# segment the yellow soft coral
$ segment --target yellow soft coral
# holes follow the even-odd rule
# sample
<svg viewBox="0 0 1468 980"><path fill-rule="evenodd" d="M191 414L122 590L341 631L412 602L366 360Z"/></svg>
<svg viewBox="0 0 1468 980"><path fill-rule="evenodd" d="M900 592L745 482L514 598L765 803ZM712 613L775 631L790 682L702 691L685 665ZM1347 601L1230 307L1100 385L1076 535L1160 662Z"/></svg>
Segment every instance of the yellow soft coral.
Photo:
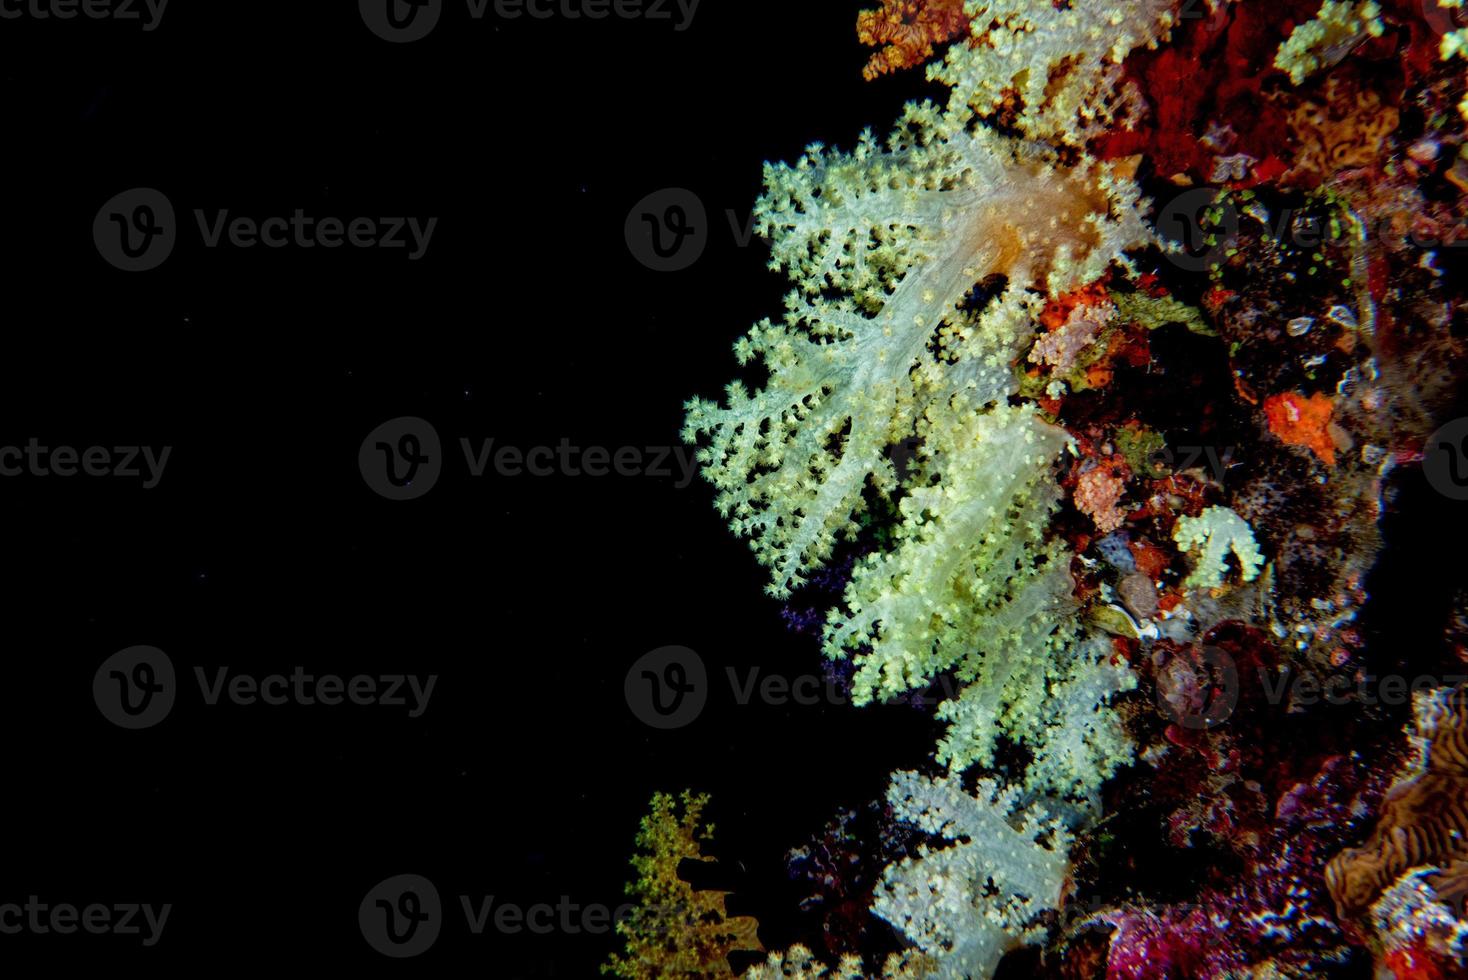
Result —
<svg viewBox="0 0 1468 980"><path fill-rule="evenodd" d="M1299 85L1310 75L1337 62L1366 37L1380 37L1384 32L1380 6L1373 0L1325 0L1317 17L1296 27L1279 49L1274 60L1275 67L1288 73L1295 84Z"/></svg>
<svg viewBox="0 0 1468 980"><path fill-rule="evenodd" d="M1455 56L1468 58L1468 27L1444 34L1440 47L1441 60L1448 60ZM1446 9L1459 9L1463 4L1463 0L1438 0L1439 6ZM1468 120L1468 95L1465 96L1459 104L1460 112L1465 120Z"/></svg>
<svg viewBox="0 0 1468 980"><path fill-rule="evenodd" d="M690 400L683 438L699 443L704 475L718 489L717 506L771 572L770 593L784 598L831 557L838 537L860 533L862 511L876 496L898 501L894 546L859 563L842 604L827 613L826 655L857 658L856 703L897 696L952 668L965 687L939 710L950 726L937 755L954 770L989 761L1001 735L1025 744L1036 758L1025 782L1038 791L1085 794L1098 786L1130 752L1129 742L1095 708L1131 678L1104 665L1104 652L1082 641L1070 596L1069 553L1044 535L1057 495L1052 465L1070 440L1013 399L1019 387L1013 365L1031 343L1047 296L1062 296L1129 262L1127 251L1158 243L1147 224L1131 161L1098 161L1077 147L1087 129L1110 115L1122 57L1164 35L1174 18L1171 0L1071 6L970 0L964 11L977 19L971 44L955 44L931 74L953 88L949 104L911 103L885 144L867 132L849 154L813 145L795 165L767 165L756 225L771 242L773 264L794 282L782 322L761 321L735 348L739 361L762 360L768 381L758 392L733 382L724 403ZM1009 123L1032 138L1017 138L976 122L1017 93L1022 104ZM899 472L892 449L919 442L916 463ZM1076 718L1074 739L1055 729L1057 718Z"/></svg>
<svg viewBox="0 0 1468 980"><path fill-rule="evenodd" d="M708 890L697 891L678 876L679 863L685 860L706 861L699 846L712 838L712 827L698 826L709 797L684 791L679 800L664 792L653 795L650 813L643 818L636 843L644 852L633 857L631 862L639 877L626 890L638 903L631 913L617 924L617 932L625 938L626 955L613 955L602 971L630 980L698 980L735 976L726 956L733 951L763 951L757 936L757 921L748 916L730 917L725 907L727 892Z"/></svg>
<svg viewBox="0 0 1468 980"><path fill-rule="evenodd" d="M1133 94L1124 83L1120 64L1135 47L1152 47L1168 37L1178 18L1178 4L1170 0L1101 0L1063 4L1025 0L969 0L964 9L971 21L971 43L950 45L945 61L930 67L928 76L952 87L950 109L956 113L972 112L987 118L1012 108L1015 128L1035 139L1077 145L1129 108Z"/></svg>
<svg viewBox="0 0 1468 980"><path fill-rule="evenodd" d="M728 387L725 407L699 399L689 402L685 440L709 440L699 455L706 476L719 490L717 505L773 573L769 591L782 598L830 555L838 533L853 531L865 486L894 490L897 477L887 448L908 438L921 415L962 393L976 406L1007 395L1015 388L1010 362L1030 335L1039 292L1060 293L1095 279L1129 249L1154 240L1142 219L1137 188L1113 166L1089 160L1064 166L1045 148L966 128L928 104L911 106L885 152L868 133L850 155L815 147L796 166L770 165L755 218L772 242L773 262L797 283L782 324L763 321L735 346L740 363L759 357L769 372L767 388L752 394L737 382ZM965 298L978 282L998 274L1009 287L982 313L966 309Z"/></svg>

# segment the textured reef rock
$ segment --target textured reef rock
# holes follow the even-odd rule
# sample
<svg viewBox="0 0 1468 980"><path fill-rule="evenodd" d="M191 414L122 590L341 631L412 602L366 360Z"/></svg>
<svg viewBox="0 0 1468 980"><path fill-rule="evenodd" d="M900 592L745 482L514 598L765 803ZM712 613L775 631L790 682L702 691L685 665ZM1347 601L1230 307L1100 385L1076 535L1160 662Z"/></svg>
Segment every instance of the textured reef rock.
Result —
<svg viewBox="0 0 1468 980"><path fill-rule="evenodd" d="M922 63L944 97L909 105L885 141L866 132L849 152L814 145L796 164L767 164L756 224L793 287L782 319L760 321L734 348L740 364L756 363L762 385L729 384L722 401L690 400L685 428L732 532L748 540L792 626L815 640L856 706L909 699L938 680L954 682L932 757L892 776L887 798L852 810L794 858L822 932L750 969L749 977L1054 977L1465 976L1468 805L1463 698L1447 678L1468 648L1468 602L1441 627L1442 649L1403 649L1368 634L1362 615L1395 475L1416 465L1461 400L1468 304L1468 37L1459 0L1121 0L886 0L857 23L872 79ZM1372 685L1418 676L1416 722Z"/></svg>

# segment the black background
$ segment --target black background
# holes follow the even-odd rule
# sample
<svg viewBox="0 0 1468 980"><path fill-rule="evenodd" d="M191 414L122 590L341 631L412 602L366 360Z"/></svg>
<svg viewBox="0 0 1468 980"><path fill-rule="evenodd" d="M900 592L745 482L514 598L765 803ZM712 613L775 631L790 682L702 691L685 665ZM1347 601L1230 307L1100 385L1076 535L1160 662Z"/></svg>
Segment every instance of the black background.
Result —
<svg viewBox="0 0 1468 980"><path fill-rule="evenodd" d="M4 598L12 624L4 699L6 830L0 901L174 904L158 946L115 936L0 936L3 961L103 961L146 968L252 969L303 963L403 973L589 977L618 940L613 935L469 936L455 896L618 906L637 823L653 790L708 790L736 911L783 907L781 856L845 804L880 796L890 769L919 763L931 747L931 726L914 711L734 704L723 669L818 674L817 641L788 632L746 545L730 537L703 482L650 477L467 477L457 441L620 447L675 446L685 398L716 395L737 374L730 344L758 317L778 314L785 287L758 238L740 248L724 212L746 221L766 159L793 159L813 139L850 145L864 126L885 129L922 77L863 83L853 3L704 0L686 32L667 21L471 20L457 0L428 39L391 46L366 31L355 3L172 2L156 31L110 21L0 20L6 128L5 356L0 391L0 444L172 446L159 487L118 479L17 477L0 480L7 525ZM296 664L313 673L438 673L437 689L423 718L388 708L202 706L192 668L288 673ZM262 218L301 209L316 217L438 216L428 255L410 263L401 251L202 248L192 209ZM422 958L391 963L369 949L356 927L357 903L384 876L425 874L450 906L444 935ZM621 690L626 669L644 652L670 643L696 649L714 676L711 704L688 729L656 733L631 716ZM180 671L181 700L160 726L136 733L112 727L92 703L91 677L108 654L136 643L161 647ZM429 419L446 443L446 473L427 497L397 504L371 493L356 468L359 443L378 423L407 414ZM694 190L710 213L709 248L690 270L658 274L637 263L623 240L623 222L638 199L665 186ZM162 190L180 216L180 243L159 269L125 274L101 260L90 228L104 201L133 186Z"/></svg>
<svg viewBox="0 0 1468 980"><path fill-rule="evenodd" d="M306 965L395 974L590 977L618 940L613 935L469 935L456 899L620 905L635 828L653 790L708 790L734 911L759 913L772 948L792 938L781 857L843 806L879 797L891 769L922 764L936 729L911 709L735 705L723 670L818 673L817 641L788 632L745 545L729 536L703 483L653 477L467 477L457 441L645 448L675 445L685 398L715 395L737 373L729 345L757 318L778 313L784 288L758 239L741 248L725 212L742 224L759 190L761 160L793 159L812 140L850 145L864 126L885 131L904 100L928 90L919 73L865 84L853 26L858 3L704 0L686 32L668 21L473 20L452 0L432 37L391 46L366 31L354 2L172 2L157 31L119 22L0 20L6 156L0 445L170 445L173 453L160 486L87 478L0 478L6 643L3 706L5 809L0 901L174 904L160 944L144 950L135 936L0 936L0 970L41 961L224 973ZM411 721L400 708L202 706L192 668L285 673L298 665L315 674L438 673L430 710ZM401 251L201 248L192 209L251 215L439 217L427 256L410 263ZM370 950L357 929L356 906L376 881L402 872L429 876L449 907L443 937L420 959L392 963ZM92 703L91 678L107 655L137 643L163 648L183 675L181 702L160 726L137 733L112 727ZM622 695L624 673L642 653L672 643L696 649L714 677L712 702L691 727L657 733L634 718ZM357 469L357 447L375 425L406 414L429 419L446 443L446 473L425 498L396 504L369 491ZM181 243L160 269L128 275L105 264L92 242L92 218L113 194L139 185L164 191L181 216ZM709 210L709 248L690 270L657 274L637 262L623 240L623 222L638 199L666 186L692 189ZM1391 603L1440 614L1451 590L1410 552L1389 557ZM1441 542L1461 540L1462 521L1415 480L1409 522ZM1410 642L1432 642L1434 616L1404 616Z"/></svg>

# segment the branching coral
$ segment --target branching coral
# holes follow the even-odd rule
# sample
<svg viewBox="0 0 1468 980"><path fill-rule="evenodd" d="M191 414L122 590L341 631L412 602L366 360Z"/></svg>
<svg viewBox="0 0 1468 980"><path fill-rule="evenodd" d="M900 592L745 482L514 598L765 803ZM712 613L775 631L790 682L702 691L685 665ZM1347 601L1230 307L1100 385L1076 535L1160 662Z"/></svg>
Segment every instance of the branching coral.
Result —
<svg viewBox="0 0 1468 980"><path fill-rule="evenodd" d="M1128 91L1122 83L1120 63L1134 48L1154 45L1166 36L1177 18L1172 0L1122 0L1110 3L1037 4L1028 0L970 0L964 7L971 21L971 42L951 46L943 63L931 66L928 74L953 88L951 106L956 113L972 111L983 117L1001 115L1031 138L1076 143L1127 110Z"/></svg>
<svg viewBox="0 0 1468 980"><path fill-rule="evenodd" d="M773 572L772 594L783 596L829 555L838 533L850 529L867 481L884 493L896 488L896 473L886 449L908 437L922 418L932 432L1008 393L1013 383L1008 363L1027 334L1035 300L1025 287L1064 289L1094 278L1126 248L1151 240L1137 210L1137 191L1108 167L1090 163L1063 168L1044 152L979 130L973 134L929 105L911 106L885 152L868 133L851 155L814 148L798 165L766 167L767 192L755 210L762 232L771 238L775 265L788 271L800 289L788 298L784 323L761 322L735 348L741 364L760 357L771 375L766 389L752 394L737 382L729 387L727 407L696 399L689 403L684 439L710 438L700 453L705 475L719 490L717 505ZM977 282L995 273L1008 277L1008 289L980 315L965 309L963 300Z"/></svg>
<svg viewBox="0 0 1468 980"><path fill-rule="evenodd" d="M1198 551L1193 570L1184 583L1191 588L1220 588L1227 571L1226 558L1231 551L1239 563L1242 579L1247 582L1255 578L1264 563L1249 525L1233 511L1226 507L1208 507L1198 518L1184 516L1177 519L1174 539L1183 551Z"/></svg>
<svg viewBox="0 0 1468 980"><path fill-rule="evenodd" d="M826 607L822 652L848 670L854 703L897 699L938 681L957 680L959 692L940 707L939 779L899 772L887 797L893 814L946 840L887 866L872 907L935 963L917 975L983 978L1015 946L1034 939L1060 901L1076 834L1077 874L1103 805L1102 785L1147 743L1137 676L1168 706L1181 696L1156 654L1236 620L1307 649L1310 635L1334 642L1333 665L1352 657L1339 632L1296 630L1292 602L1347 623L1337 596L1295 587L1281 597L1283 517L1249 502L1275 469L1286 494L1307 478L1323 500L1361 467L1352 453L1327 472L1295 444L1329 465L1354 445L1344 425L1354 397L1343 375L1375 324L1366 312L1351 320L1351 344L1333 344L1324 323L1373 286L1367 260L1333 246L1271 280L1289 302L1243 311L1240 248L1221 248L1207 282L1183 282L1162 263L1138 275L1139 250L1155 245L1134 176L1181 185L1210 179L1262 189L1240 205L1255 224L1275 206L1281 174L1309 184L1378 158L1369 137L1415 114L1393 94L1363 96L1340 132L1297 108L1313 98L1333 107L1351 66L1334 66L1357 41L1385 34L1373 2L1312 4L1213 3L1171 53L1142 51L1167 40L1178 16L1171 0L1092 4L1014 0L887 0L859 22L862 41L880 46L868 76L918 63L967 24L928 75L951 88L946 104L910 104L888 140L866 133L849 153L813 145L796 164L768 164L755 224L793 284L783 319L761 321L736 346L738 361L764 369L761 386L730 385L724 402L689 401L684 438L695 443L721 511L770 572L768 591L781 599L815 581L796 601ZM1166 813L1156 832L1182 850L1193 836L1260 870L1259 880L1200 882L1201 911L1144 909L1120 928L1113 958L1148 977L1145 951L1241 930L1286 963L1289 943L1338 956L1346 941L1321 910L1323 859L1341 846L1332 827L1368 810L1335 803L1307 821L1289 815L1319 759L1263 788L1225 756L1209 772L1230 790ZM855 977L868 934L834 945L826 932L823 965L801 946L771 957L756 976ZM1172 964L1209 963L1218 977L1256 962L1244 949L1198 947ZM1142 759L1156 773L1197 734L1179 721ZM1327 556L1334 543L1304 516L1292 522ZM1190 460L1154 473L1150 456L1164 446ZM1331 75L1296 93L1272 64L1289 73ZM1273 344L1276 374L1240 358ZM979 766L977 796L963 791L962 773ZM871 873L840 907L870 898ZM1097 616L1105 608L1129 622L1125 631ZM1299 310L1306 291L1329 302ZM1229 576L1256 587L1222 590Z"/></svg>
<svg viewBox="0 0 1468 980"><path fill-rule="evenodd" d="M813 957L810 950L796 944L787 951L771 953L767 961L750 968L743 976L743 980L862 980L864 975L860 958L853 955L845 956L834 970Z"/></svg>
<svg viewBox="0 0 1468 980"><path fill-rule="evenodd" d="M1051 684L1095 666L1091 657L1065 653L1074 636L1064 550L1045 542L1044 527L1059 498L1049 471L1068 439L1029 409L1005 404L1018 385L1011 365L1031 338L1044 295L1061 295L1096 279L1127 250L1151 242L1136 189L1118 168L1082 158L1065 166L1047 149L965 125L969 113L911 104L885 149L868 133L850 155L815 147L796 166L769 165L756 221L772 242L773 262L796 282L783 323L762 322L735 347L741 364L759 357L769 372L768 386L755 393L733 383L724 408L698 398L689 403L684 438L708 441L699 454L722 511L772 572L771 594L784 597L830 556L839 535L855 535L868 490L899 497L895 546L862 560L826 629L826 654L858 658L853 695L858 704L916 688L951 667L969 687L943 713L956 724L939 756L957 768L990 759L997 736L1039 734ZM915 438L921 445L903 486L889 449ZM976 284L997 274L1005 288L978 312L967 302ZM1064 17L1078 39L1096 37Z"/></svg>
<svg viewBox="0 0 1468 980"><path fill-rule="evenodd" d="M1288 72L1294 84L1301 84L1310 74L1336 63L1355 46L1368 37L1379 37L1384 33L1380 6L1373 0L1325 0L1316 18L1298 26L1277 52L1274 62L1275 67Z"/></svg>
<svg viewBox="0 0 1468 980"><path fill-rule="evenodd" d="M863 44L882 48L869 59L863 75L869 80L884 74L918 65L933 55L935 46L966 33L969 21L964 9L964 0L883 0L880 9L863 11L858 15L857 28L858 38Z"/></svg>
<svg viewBox="0 0 1468 980"><path fill-rule="evenodd" d="M912 772L895 772L887 797L898 817L953 843L940 849L921 849L919 856L888 867L873 911L903 931L938 966L929 976L950 980L991 976L1005 950L1044 935L1032 922L1042 910L1058 908L1069 865L1067 854L1070 839L1061 822L1036 809L1019 808L1016 789L1000 790L992 780L980 780L974 796L965 793L957 776L931 779Z"/></svg>
<svg viewBox="0 0 1468 980"><path fill-rule="evenodd" d="M853 955L844 956L834 969L814 958L809 949L796 944L784 952L773 952L766 962L750 968L743 976L743 980L864 980L868 975L863 969L860 958ZM909 952L889 956L880 975L883 980L924 980L932 975L934 964L930 958L918 953Z"/></svg>
<svg viewBox="0 0 1468 980"><path fill-rule="evenodd" d="M709 797L684 792L679 800L663 792L654 795L649 813L642 821L636 844L645 852L631 858L638 877L627 886L627 893L639 903L616 927L625 939L626 955L613 955L602 971L629 980L699 980L735 976L726 958L733 951L762 951L753 917L728 915L725 905L727 891L695 890L677 874L680 861L707 861L700 847L712 837L712 827L699 827Z"/></svg>

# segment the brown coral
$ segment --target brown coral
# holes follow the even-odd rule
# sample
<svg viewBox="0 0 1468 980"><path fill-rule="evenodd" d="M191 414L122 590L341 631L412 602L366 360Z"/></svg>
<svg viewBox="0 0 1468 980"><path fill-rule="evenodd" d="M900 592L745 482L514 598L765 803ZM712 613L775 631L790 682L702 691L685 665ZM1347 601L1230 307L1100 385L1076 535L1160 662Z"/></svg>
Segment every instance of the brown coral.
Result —
<svg viewBox="0 0 1468 980"><path fill-rule="evenodd" d="M1428 879L1444 898L1455 897L1463 891L1463 866L1468 860L1468 706L1462 686L1418 695L1417 735L1422 753L1410 777L1394 783L1383 801L1377 827L1362 847L1347 849L1330 861L1324 877L1342 918L1356 918L1363 914L1404 872L1417 867L1436 866L1445 872Z"/></svg>
<svg viewBox="0 0 1468 980"><path fill-rule="evenodd" d="M881 47L869 60L863 71L864 77L871 80L888 73L918 65L933 55L935 45L965 34L969 21L965 13L963 0L884 0L881 9L863 11L858 15L857 28L859 40L867 46Z"/></svg>
<svg viewBox="0 0 1468 980"><path fill-rule="evenodd" d="M1323 94L1324 102L1306 101L1295 107L1288 117L1298 143L1294 164L1282 178L1282 183L1291 186L1317 186L1341 171L1375 165L1386 153L1385 142L1399 127L1399 111L1371 90L1362 90L1333 75L1326 79Z"/></svg>

